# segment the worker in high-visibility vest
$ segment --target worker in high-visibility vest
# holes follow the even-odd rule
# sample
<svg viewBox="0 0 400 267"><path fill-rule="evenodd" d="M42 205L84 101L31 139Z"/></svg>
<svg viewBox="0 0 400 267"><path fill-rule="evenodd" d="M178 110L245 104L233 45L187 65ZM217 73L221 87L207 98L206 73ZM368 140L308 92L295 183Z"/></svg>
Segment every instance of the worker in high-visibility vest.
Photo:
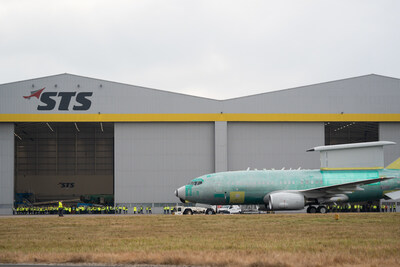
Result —
<svg viewBox="0 0 400 267"><path fill-rule="evenodd" d="M58 205L59 217L63 217L63 205L62 201L59 201Z"/></svg>

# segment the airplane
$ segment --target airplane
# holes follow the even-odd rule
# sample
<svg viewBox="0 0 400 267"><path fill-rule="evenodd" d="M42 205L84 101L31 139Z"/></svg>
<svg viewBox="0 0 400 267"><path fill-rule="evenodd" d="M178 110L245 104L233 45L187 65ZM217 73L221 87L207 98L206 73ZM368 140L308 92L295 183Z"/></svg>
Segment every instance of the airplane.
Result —
<svg viewBox="0 0 400 267"><path fill-rule="evenodd" d="M264 170L229 171L209 174L193 179L189 183L175 190L175 194L183 203L188 202L214 205L239 204L258 204L265 205L266 210L276 211L283 210L301 210L307 207L307 213L327 213L327 205L340 202L349 203L371 201L387 198L395 199L400 198L400 158L385 168L383 168L383 146L396 144L393 142L380 141L376 142L369 142L315 147L306 151L320 151L321 168L314 170Z"/></svg>
<svg viewBox="0 0 400 267"><path fill-rule="evenodd" d="M42 92L45 88L43 88L38 90L32 91L31 90L31 95L27 96L22 96L26 99L30 99L32 97L36 97L38 100Z"/></svg>

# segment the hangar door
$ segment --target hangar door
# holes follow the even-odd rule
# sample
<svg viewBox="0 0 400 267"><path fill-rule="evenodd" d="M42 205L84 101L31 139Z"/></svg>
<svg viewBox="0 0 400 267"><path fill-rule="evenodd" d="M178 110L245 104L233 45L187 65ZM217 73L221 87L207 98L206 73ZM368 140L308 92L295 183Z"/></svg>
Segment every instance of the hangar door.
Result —
<svg viewBox="0 0 400 267"><path fill-rule="evenodd" d="M134 204L149 204L154 203L154 207L159 207L166 203L175 203L179 201L174 194L174 190L179 186L186 184L192 179L204 174L214 172L214 123L198 122L176 122L161 123L145 122L143 123L115 123L115 200L117 204L125 204L130 207Z"/></svg>
<svg viewBox="0 0 400 267"><path fill-rule="evenodd" d="M319 153L314 153L306 152L307 149L317 146L322 145L324 141L324 127L323 123L310 123L278 122L233 122L228 124L228 169L231 171L240 170L244 170L248 168L269 169L273 168L277 169L286 168L319 168L320 164L319 159Z"/></svg>
<svg viewBox="0 0 400 267"><path fill-rule="evenodd" d="M15 123L15 200L17 205L27 201L36 202L59 200L74 200L79 201L83 198L89 199L93 202L113 202L114 144L114 123L44 123Z"/></svg>

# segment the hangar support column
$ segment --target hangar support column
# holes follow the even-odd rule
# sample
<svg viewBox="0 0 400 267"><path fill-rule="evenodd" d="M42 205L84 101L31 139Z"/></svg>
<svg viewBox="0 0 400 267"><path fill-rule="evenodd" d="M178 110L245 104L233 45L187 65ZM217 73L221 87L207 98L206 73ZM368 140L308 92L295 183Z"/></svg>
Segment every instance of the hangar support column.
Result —
<svg viewBox="0 0 400 267"><path fill-rule="evenodd" d="M11 215L12 211L14 195L14 124L10 123L0 123L0 159L1 157L0 166L0 214L4 214Z"/></svg>
<svg viewBox="0 0 400 267"><path fill-rule="evenodd" d="M227 121L216 121L215 124L215 172L222 172L227 171L227 154L228 156L227 149Z"/></svg>

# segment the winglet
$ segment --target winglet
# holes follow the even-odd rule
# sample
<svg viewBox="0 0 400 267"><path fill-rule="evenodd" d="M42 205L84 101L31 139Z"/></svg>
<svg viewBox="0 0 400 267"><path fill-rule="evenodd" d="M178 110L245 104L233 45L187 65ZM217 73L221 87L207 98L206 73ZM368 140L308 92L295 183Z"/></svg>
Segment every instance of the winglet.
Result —
<svg viewBox="0 0 400 267"><path fill-rule="evenodd" d="M400 169L400 157L392 163L385 168L387 169Z"/></svg>

